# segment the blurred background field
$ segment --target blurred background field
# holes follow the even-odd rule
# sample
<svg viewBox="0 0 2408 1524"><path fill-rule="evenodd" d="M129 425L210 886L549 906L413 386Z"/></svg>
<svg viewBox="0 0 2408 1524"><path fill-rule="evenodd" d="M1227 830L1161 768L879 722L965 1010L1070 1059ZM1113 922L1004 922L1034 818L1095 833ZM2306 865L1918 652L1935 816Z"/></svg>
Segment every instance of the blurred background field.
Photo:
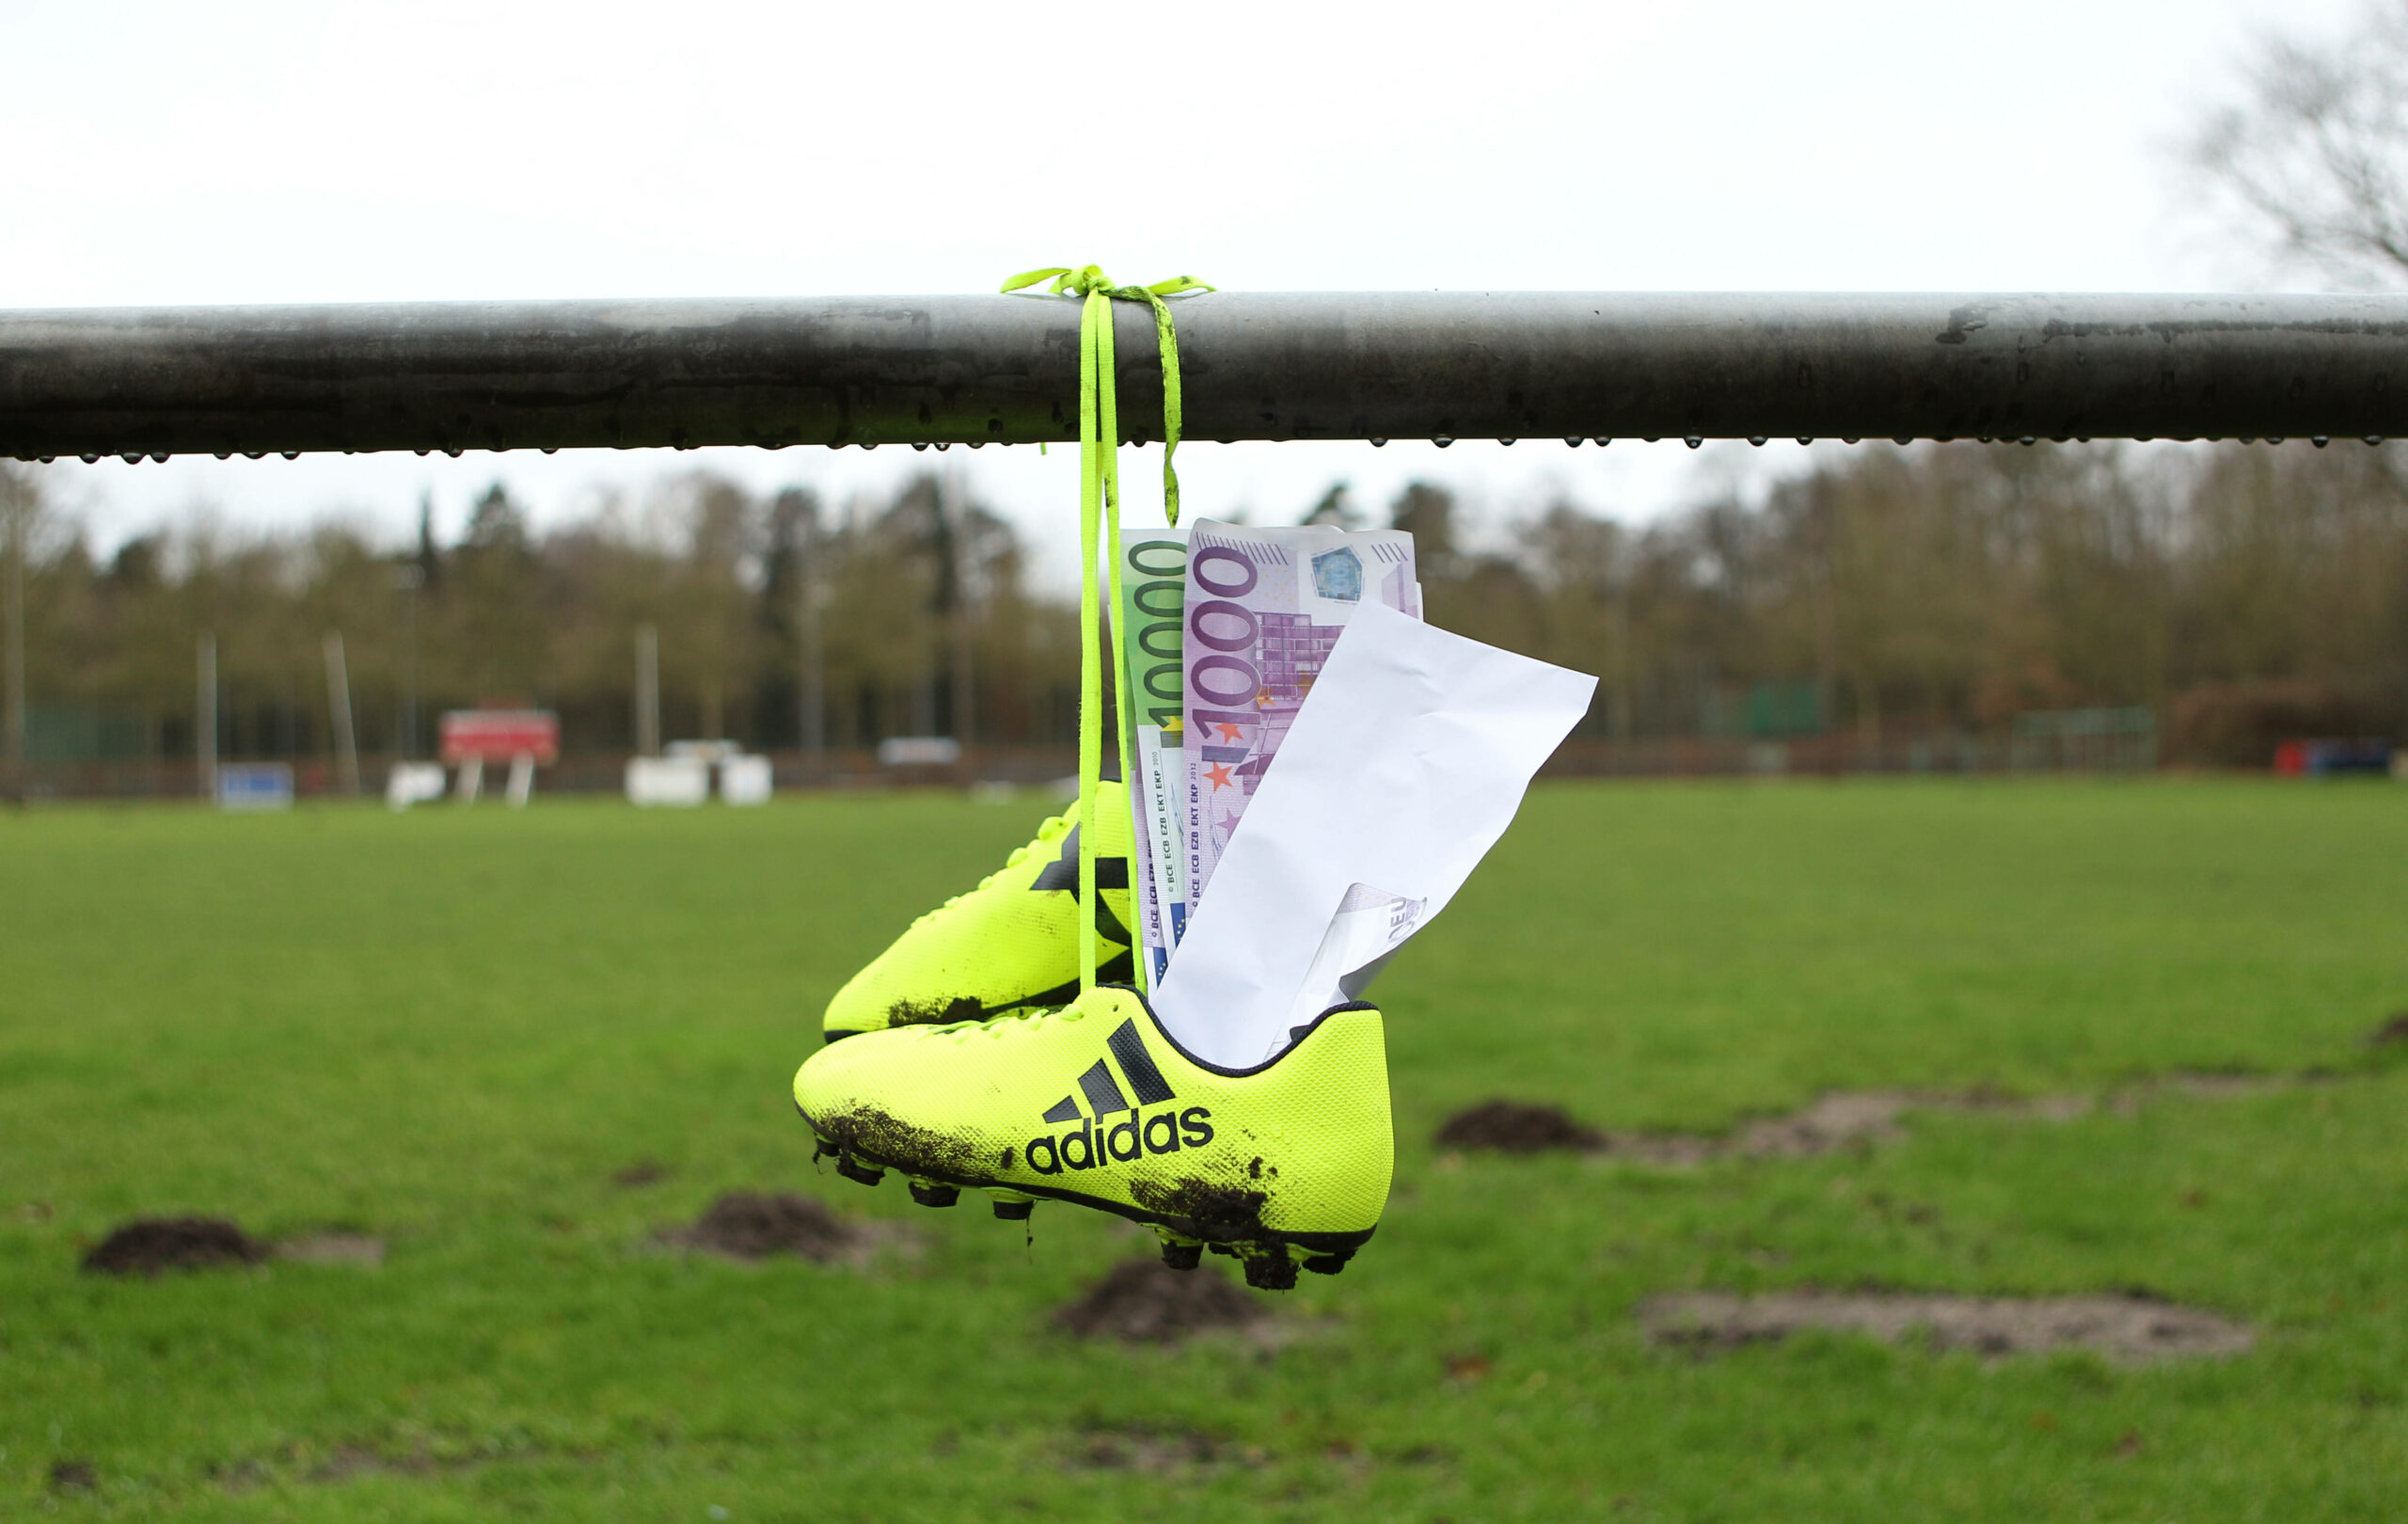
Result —
<svg viewBox="0 0 2408 1524"><path fill-rule="evenodd" d="M974 1205L941 1213L817 1172L784 1092L834 986L912 916L993 868L1050 805L919 792L669 814L557 799L522 813L316 806L254 818L165 806L36 808L0 825L0 1499L69 1516L219 1518L1080 1518L1205 1510L1225 1518L2392 1518L2408 1478L2408 1045L2369 1040L2408 1000L2408 802L2393 786L2141 779L1543 786L1460 900L1385 976L1399 1133L1398 1188L1380 1235L1345 1275L1269 1298L1269 1321L1164 1348L1073 1338L1050 1314L1149 1240L1100 1216L1044 1206L1024 1236ZM2028 1295L2143 1292L2245 1325L2246 1354L2137 1364L2080 1351L2000 1357L1815 1331L1733 1349L1657 1341L1637 1316L1655 1295L1810 1287ZM379 1241L382 1263L277 1262L143 1280L79 1273L80 1256L133 1215L227 1216L265 1242L341 1232ZM795 1191L871 1230L856 1256L737 1263L661 1239L728 1190ZM1613 1140L1603 1151L1513 1156L1433 1145L1450 1113L1494 1096L1557 1105ZM1831 1094L1926 1099L1836 1148L1751 1150L1726 1141Z"/></svg>
<svg viewBox="0 0 2408 1524"><path fill-rule="evenodd" d="M1188 500L1196 516L1409 531L1432 623L1600 678L1597 699L1553 766L1558 773L2265 769L2287 739L2362 738L2378 770L2408 723L2408 443L2326 449L2298 441L2168 452L2132 444L1861 446L1759 491L1724 483L1682 510L1640 516L1570 488L1500 505L1418 477L1380 500L1340 479L1297 500ZM432 755L439 713L471 706L542 707L560 716L562 760L542 773L542 790L617 788L626 757L678 737L730 740L775 759L782 787L878 772L868 754L895 737L948 737L969 753L948 779L1027 783L1069 772L1078 691L1075 603L1032 541L958 465L908 475L889 492L832 498L808 484L760 493L712 470L688 471L547 528L498 474L455 532L422 516L414 542L393 543L334 516L299 532L172 521L108 548L73 492L72 466L0 467L0 606L22 607L22 674L0 700L0 789L40 797L192 795L198 753L293 765L305 794L341 788L346 725L372 790L393 761Z"/></svg>

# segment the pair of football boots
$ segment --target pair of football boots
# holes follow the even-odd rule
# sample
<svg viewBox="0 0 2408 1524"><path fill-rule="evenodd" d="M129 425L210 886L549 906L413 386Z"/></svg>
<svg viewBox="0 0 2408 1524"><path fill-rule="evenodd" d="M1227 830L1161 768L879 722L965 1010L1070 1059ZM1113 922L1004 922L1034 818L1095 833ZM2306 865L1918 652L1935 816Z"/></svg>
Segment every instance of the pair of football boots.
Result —
<svg viewBox="0 0 2408 1524"><path fill-rule="evenodd" d="M837 993L825 1015L826 1044L795 1076L796 1105L845 1177L874 1186L893 1168L922 1206L953 1206L963 1190L984 1191L999 1218L1025 1220L1040 1199L1104 1210L1150 1226L1172 1267L1193 1268L1207 1248L1240 1258L1251 1286L1289 1290L1302 1269L1336 1274L1371 1235L1389 1194L1393 1148L1382 1015L1367 1003L1332 1007L1265 1063L1238 1070L1194 1056L1165 1031L1134 984L1129 891L1132 821L1124 786L1109 779L1096 787L1098 985L1080 993L1078 833L1074 815L1054 818L980 886L924 916Z"/></svg>

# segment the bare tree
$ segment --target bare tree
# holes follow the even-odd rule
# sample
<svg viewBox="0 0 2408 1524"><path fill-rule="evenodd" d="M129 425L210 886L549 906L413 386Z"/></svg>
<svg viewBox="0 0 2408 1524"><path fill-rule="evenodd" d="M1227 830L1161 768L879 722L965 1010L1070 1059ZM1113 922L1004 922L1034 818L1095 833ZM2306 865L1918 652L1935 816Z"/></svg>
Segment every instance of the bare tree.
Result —
<svg viewBox="0 0 2408 1524"><path fill-rule="evenodd" d="M2183 157L2203 182L2219 220L2264 242L2281 262L2309 266L2337 283L2361 287L2408 284L2408 0L2368 0L2351 28L2319 43L2266 38L2259 56L2242 68L2238 98L2211 111L2183 146Z"/></svg>

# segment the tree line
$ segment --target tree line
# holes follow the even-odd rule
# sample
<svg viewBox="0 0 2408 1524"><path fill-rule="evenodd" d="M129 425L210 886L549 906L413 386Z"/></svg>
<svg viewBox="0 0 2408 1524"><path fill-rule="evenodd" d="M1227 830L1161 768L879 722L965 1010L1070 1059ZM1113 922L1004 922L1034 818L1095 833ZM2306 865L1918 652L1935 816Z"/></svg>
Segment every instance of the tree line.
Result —
<svg viewBox="0 0 2408 1524"><path fill-rule="evenodd" d="M2169 755L2207 763L2260 764L2284 736L2408 732L2408 460L2396 448L2296 443L2171 452L2127 446L1867 446L1830 454L1751 500L1734 494L1651 522L1626 523L1560 501L1504 524L1472 522L1446 488L1418 483L1372 512L1338 484L1301 517L1358 527L1384 521L1415 533L1430 618L1447 628L1599 675L1599 698L1580 733L1602 739L1840 734L1872 748L1905 736L2000 737L2029 712L2121 706L2151 711ZM225 754L321 758L331 745L324 637L342 636L360 751L374 757L428 754L436 713L452 707L526 704L560 712L567 750L608 753L634 746L637 630L657 631L662 735L732 738L759 749L862 748L892 735L954 735L977 747L1062 745L1075 737L1077 637L1071 601L1032 592L1022 540L959 479L927 475L838 513L802 487L763 497L707 473L678 479L639 512L618 506L543 533L500 484L483 494L457 540L440 544L424 516L416 544L395 548L332 522L298 533L237 535L199 524L136 536L103 557L44 499L42 472L14 468L1 483L11 628L21 623L23 753L34 762L192 754L198 640L215 636Z"/></svg>
<svg viewBox="0 0 2408 1524"><path fill-rule="evenodd" d="M19 468L8 479L11 564L22 554L28 756L35 762L193 754L198 703L194 652L203 634L215 637L221 743L228 756L306 757L324 754L332 729L324 636L341 635L360 752L389 756L429 755L444 709L534 706L562 715L564 750L626 750L635 745L636 639L648 626L657 641L661 733L775 748L865 746L890 735L970 733L993 744L1049 742L1074 730L1076 611L1026 593L1023 548L1007 523L933 475L911 482L889 500L834 515L807 488L761 497L707 473L679 479L634 512L621 504L541 534L501 484L483 493L456 542L439 543L424 510L415 545L394 548L338 522L296 533L238 535L199 524L136 536L99 558L73 523L44 507L40 473Z"/></svg>

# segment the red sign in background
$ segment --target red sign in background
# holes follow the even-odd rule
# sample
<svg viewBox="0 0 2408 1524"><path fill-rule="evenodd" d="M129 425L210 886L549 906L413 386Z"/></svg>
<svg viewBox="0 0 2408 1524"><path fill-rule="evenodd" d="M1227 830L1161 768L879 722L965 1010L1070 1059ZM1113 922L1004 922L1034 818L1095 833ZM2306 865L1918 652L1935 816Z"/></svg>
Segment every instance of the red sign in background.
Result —
<svg viewBox="0 0 2408 1524"><path fill-rule="evenodd" d="M559 724L556 715L544 711L473 710L446 712L440 719L440 756L447 765L470 760L489 761L509 760L524 754L546 765L558 758Z"/></svg>

